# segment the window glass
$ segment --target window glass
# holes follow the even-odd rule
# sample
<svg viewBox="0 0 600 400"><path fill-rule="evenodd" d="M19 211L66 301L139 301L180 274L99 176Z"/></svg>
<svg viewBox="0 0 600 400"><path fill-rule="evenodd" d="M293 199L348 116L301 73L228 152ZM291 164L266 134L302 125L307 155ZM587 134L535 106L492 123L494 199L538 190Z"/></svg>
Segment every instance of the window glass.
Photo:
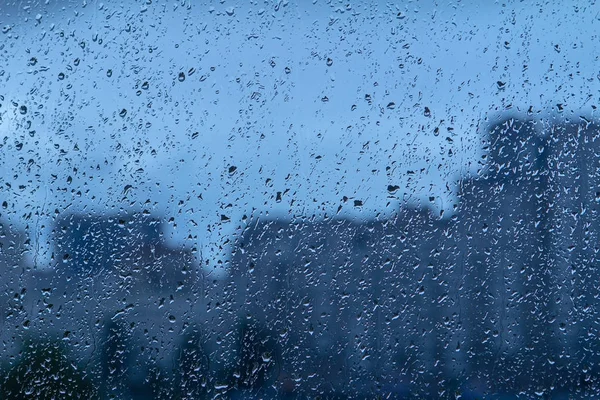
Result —
<svg viewBox="0 0 600 400"><path fill-rule="evenodd" d="M177 399L228 398L588 398L598 396L600 367L597 270L600 227L600 146L598 142L598 5L570 1L545 3L460 1L453 3L313 0L308 1L77 0L7 0L0 7L0 398Z"/></svg>

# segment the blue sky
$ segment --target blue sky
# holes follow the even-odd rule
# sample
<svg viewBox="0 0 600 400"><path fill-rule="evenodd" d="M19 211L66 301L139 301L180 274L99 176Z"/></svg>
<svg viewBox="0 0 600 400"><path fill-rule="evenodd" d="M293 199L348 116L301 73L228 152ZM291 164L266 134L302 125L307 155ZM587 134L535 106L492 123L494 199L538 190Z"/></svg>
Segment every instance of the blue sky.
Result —
<svg viewBox="0 0 600 400"><path fill-rule="evenodd" d="M290 2L178 2L88 1L59 2L51 0L0 6L0 101L2 196L9 205L2 216L21 227L27 226L39 241L40 259L48 259L49 228L56 213L87 212L113 214L144 210L169 221L164 230L172 244L198 245L211 268L224 259L244 214L251 218L337 215L358 218L388 217L405 201L451 212L457 180L480 169L484 128L506 112L525 113L530 107L541 122L556 118L591 117L598 98L600 71L598 30L600 7L594 3L562 2L456 2L412 1L397 5L380 1L351 3L335 1ZM387 185L397 185L401 188L391 197ZM354 200L362 200L363 207L354 207Z"/></svg>

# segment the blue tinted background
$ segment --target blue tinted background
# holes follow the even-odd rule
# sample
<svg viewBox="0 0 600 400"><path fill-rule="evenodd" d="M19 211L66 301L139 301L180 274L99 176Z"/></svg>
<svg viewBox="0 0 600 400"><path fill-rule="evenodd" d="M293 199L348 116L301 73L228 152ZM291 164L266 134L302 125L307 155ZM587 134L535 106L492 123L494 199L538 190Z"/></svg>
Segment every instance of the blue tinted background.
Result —
<svg viewBox="0 0 600 400"><path fill-rule="evenodd" d="M550 2L543 5L515 2L481 4L475 0L444 4L429 1L396 5L384 2L152 2L106 1L7 2L0 6L0 71L3 196L9 204L4 214L10 221L35 233L37 259L44 268L50 261L49 229L55 210L112 214L148 209L155 216L171 220L165 233L173 243L198 247L211 269L227 258L227 246L245 216L319 216L338 214L359 218L390 215L404 202L422 204L451 215L458 181L481 168L483 130L507 109L521 113L529 111L542 119L590 117L598 100L598 5L573 2ZM362 208L343 201L344 196L362 201ZM400 189L391 196L386 186L397 185Z"/></svg>

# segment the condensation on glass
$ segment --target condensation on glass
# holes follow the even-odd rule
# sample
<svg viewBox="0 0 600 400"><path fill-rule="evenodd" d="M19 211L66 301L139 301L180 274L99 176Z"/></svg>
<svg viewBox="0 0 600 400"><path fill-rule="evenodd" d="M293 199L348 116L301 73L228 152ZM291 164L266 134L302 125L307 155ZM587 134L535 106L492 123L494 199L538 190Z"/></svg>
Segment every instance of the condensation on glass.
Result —
<svg viewBox="0 0 600 400"><path fill-rule="evenodd" d="M434 2L251 1L9 0L0 5L0 388L1 398L173 399L400 398L591 398L599 395L598 260L600 225L600 146L598 118L598 5L573 2L526 3Z"/></svg>

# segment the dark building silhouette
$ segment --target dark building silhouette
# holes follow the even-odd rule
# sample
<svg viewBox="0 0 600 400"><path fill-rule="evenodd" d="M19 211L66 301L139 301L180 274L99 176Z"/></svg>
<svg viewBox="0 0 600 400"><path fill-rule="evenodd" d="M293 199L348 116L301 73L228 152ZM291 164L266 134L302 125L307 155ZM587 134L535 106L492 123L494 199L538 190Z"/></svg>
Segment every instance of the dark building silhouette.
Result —
<svg viewBox="0 0 600 400"><path fill-rule="evenodd" d="M191 250L170 247L163 240L158 220L146 216L129 214L118 216L65 215L56 222L53 239L55 267L34 274L35 283L30 286L42 289L32 308L38 314L33 316L29 332L62 338L70 342L75 355L86 361L90 373L110 386L105 391L118 397L134 395L129 389L135 379L143 379L144 366L151 364L168 370L173 367L172 356L180 341L179 335L198 315L192 306L203 304L199 301L201 281L197 261Z"/></svg>
<svg viewBox="0 0 600 400"><path fill-rule="evenodd" d="M134 215L116 216L77 215L72 213L57 220L53 238L54 250L54 256L58 262L62 262L71 270L81 275L97 273L101 270L111 271L121 267L125 264L131 264L131 258L141 253L143 247L158 247L162 244L159 221L148 217Z"/></svg>
<svg viewBox="0 0 600 400"><path fill-rule="evenodd" d="M594 377L600 373L600 347L596 338L600 335L597 320L600 307L599 273L600 227L600 132L598 124L582 119L578 121L550 127L547 134L552 148L550 163L551 178L549 215L552 221L549 233L552 263L550 269L552 278L548 290L552 297L549 301L552 306L551 325L555 348L552 360L568 370L581 369L587 371L585 385L597 387L598 381Z"/></svg>
<svg viewBox="0 0 600 400"><path fill-rule="evenodd" d="M119 216L67 215L56 221L53 240L54 247L53 256L56 262L56 270L78 280L87 277L92 277L97 281L120 279L119 285L123 289L140 285L148 285L144 289L153 292L163 292L167 293L179 290L189 291L198 280L197 263L191 251L169 247L165 242L160 231L160 221L140 214L130 214Z"/></svg>
<svg viewBox="0 0 600 400"><path fill-rule="evenodd" d="M522 121L510 118L490 128L487 167L482 176L462 180L458 194L460 201L454 225L456 242L455 260L457 281L462 289L458 299L465 339L459 357L467 372L464 378L483 390L493 386L496 390L509 388L521 377L511 360L518 360L518 371L531 370L526 380L545 379L549 373L541 367L550 352L547 307L550 298L547 288L550 277L548 267L548 150L547 141L534 121ZM513 373L498 373L507 369ZM508 382L504 381L508 375L512 379Z"/></svg>
<svg viewBox="0 0 600 400"><path fill-rule="evenodd" d="M477 176L461 177L457 193L459 202L452 216L443 220L424 208L405 205L388 219L353 220L337 218L259 219L247 221L236 239L227 278L215 278L200 269L193 250L169 247L162 238L159 221L144 215L62 215L54 227L52 268L35 269L25 261L32 244L25 233L0 222L1 326L5 374L13 385L27 358L18 354L21 343L33 338L63 342L60 359L77 358L66 370L95 395L134 398L377 398L445 398L459 395L468 398L503 395L587 397L598 393L600 369L598 259L600 247L600 126L584 120L548 124L524 118L508 117L490 125L484 143L485 165Z"/></svg>
<svg viewBox="0 0 600 400"><path fill-rule="evenodd" d="M600 196L598 127L584 123L555 125L550 128L536 120L507 118L491 126L484 146L487 165L478 176L461 178L459 189L459 204L452 218L440 221L425 210L404 208L387 221L309 220L292 221L266 220L249 223L234 252L229 286L234 317L256 319L282 332L282 366L285 371L302 371L314 377L293 387L300 392L331 385L338 391L351 391L345 382L354 382L352 388L368 393L410 393L423 397L437 397L454 390L477 396L494 393L513 393L540 388L554 388L556 393L594 386L581 383L580 356L588 371L595 369L597 329L593 323L598 296L595 287L598 225L596 211Z"/></svg>
<svg viewBox="0 0 600 400"><path fill-rule="evenodd" d="M441 322L444 314L440 309L447 299L448 283L444 276L448 267L441 258L444 244L442 240L444 222L434 220L429 211L406 208L389 221L369 221L361 223L347 220L303 221L295 222L265 221L251 226L240 239L232 262L231 277L231 297L234 318L241 320L250 318L275 329L282 351L282 375L308 385L326 388L334 382L341 391L352 377L362 376L352 387L366 385L363 390L371 390L373 384L400 391L414 378L418 378L418 370L428 372L434 367L432 361L441 350L436 340L436 322Z"/></svg>
<svg viewBox="0 0 600 400"><path fill-rule="evenodd" d="M6 344L1 350L0 356L7 359L16 354L21 343L23 330L31 323L27 312L31 294L31 282L29 277L31 273L26 262L26 256L30 250L30 241L27 233L2 218L0 213L0 337L1 341Z"/></svg>

